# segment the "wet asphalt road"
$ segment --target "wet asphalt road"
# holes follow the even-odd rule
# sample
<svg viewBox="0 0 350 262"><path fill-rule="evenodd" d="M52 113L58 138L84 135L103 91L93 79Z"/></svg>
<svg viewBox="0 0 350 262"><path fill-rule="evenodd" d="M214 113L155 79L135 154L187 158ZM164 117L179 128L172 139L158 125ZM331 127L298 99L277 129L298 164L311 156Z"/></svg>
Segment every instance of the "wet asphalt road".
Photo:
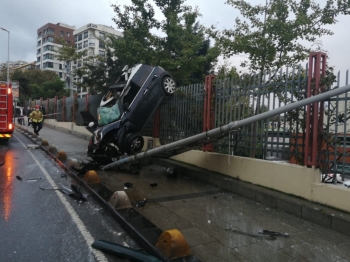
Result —
<svg viewBox="0 0 350 262"><path fill-rule="evenodd" d="M128 261L101 252L91 247L92 241L102 239L134 248L139 248L135 243L113 219L109 217L101 207L96 203L92 197L88 196L86 202L72 197L52 188L69 188L73 181L68 177L62 177L65 173L57 164L40 149L28 150L27 145L33 143L20 133L16 132L7 151L6 145L0 145L0 151L4 156L4 163L0 168L0 261ZM21 180L15 177L18 175Z"/></svg>

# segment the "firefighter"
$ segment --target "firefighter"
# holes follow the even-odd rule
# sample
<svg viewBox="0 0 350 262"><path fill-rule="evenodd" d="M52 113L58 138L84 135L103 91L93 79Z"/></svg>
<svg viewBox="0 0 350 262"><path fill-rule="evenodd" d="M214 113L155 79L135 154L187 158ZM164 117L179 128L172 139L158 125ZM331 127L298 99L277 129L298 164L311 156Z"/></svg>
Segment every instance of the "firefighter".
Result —
<svg viewBox="0 0 350 262"><path fill-rule="evenodd" d="M37 135L39 135L39 131L42 129L43 125L43 114L40 110L39 105L36 105L35 108L35 110L30 113L29 117L31 122L34 129L34 133Z"/></svg>

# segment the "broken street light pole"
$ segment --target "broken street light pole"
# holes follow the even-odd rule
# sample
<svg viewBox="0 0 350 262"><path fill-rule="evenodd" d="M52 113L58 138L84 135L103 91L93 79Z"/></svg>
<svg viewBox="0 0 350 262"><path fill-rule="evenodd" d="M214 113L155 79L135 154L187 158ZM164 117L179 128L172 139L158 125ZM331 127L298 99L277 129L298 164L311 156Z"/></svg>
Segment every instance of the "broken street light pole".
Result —
<svg viewBox="0 0 350 262"><path fill-rule="evenodd" d="M115 167L120 166L127 163L135 162L146 157L150 157L188 145L190 145L203 140L203 141L216 138L221 138L226 135L227 135L232 131L243 126L284 113L298 108L307 105L318 102L323 101L331 97L339 95L350 91L350 85L348 85L343 87L328 91L281 107L256 115L247 118L242 120L231 122L228 124L221 127L217 128L183 139L164 145L154 149L139 153L135 155L126 157L106 165L102 167L102 170L106 170Z"/></svg>

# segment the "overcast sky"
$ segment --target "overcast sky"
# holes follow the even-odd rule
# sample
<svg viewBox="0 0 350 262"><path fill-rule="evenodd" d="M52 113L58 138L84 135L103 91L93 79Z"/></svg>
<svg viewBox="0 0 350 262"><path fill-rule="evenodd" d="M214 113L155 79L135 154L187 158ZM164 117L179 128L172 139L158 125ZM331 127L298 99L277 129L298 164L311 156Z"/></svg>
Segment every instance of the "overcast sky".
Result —
<svg viewBox="0 0 350 262"><path fill-rule="evenodd" d="M130 3L130 0L0 0L0 26L10 31L10 61L14 61L21 60L29 62L36 61L36 57L37 29L48 23L63 23L76 26L78 28L89 23L103 24L117 29L115 24L112 20L115 14L110 4L118 4L122 5ZM328 51L329 59L327 61L344 75L346 70L350 67L350 63L346 57L349 55L350 45L348 41L350 39L348 26L350 23L350 16L340 16L337 24L329 28L334 32L334 36L327 36L322 38L323 48ZM191 6L198 6L201 14L200 22L206 26L215 25L219 28L232 28L234 24L234 18L240 14L233 7L225 4L226 0L188 0L184 3ZM7 62L7 44L8 36L7 32L0 30L0 62ZM241 57L237 56L230 59L230 63L237 66ZM265 4L266 0L251 0L251 3ZM322 4L323 0L316 0Z"/></svg>

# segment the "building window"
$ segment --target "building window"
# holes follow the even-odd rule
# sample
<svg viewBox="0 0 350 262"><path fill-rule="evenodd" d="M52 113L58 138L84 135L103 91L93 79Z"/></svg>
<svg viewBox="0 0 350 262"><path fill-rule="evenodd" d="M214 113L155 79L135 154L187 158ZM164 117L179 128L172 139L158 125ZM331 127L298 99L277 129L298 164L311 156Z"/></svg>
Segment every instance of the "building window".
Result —
<svg viewBox="0 0 350 262"><path fill-rule="evenodd" d="M99 50L99 54L100 56L104 56L105 55L105 51Z"/></svg>
<svg viewBox="0 0 350 262"><path fill-rule="evenodd" d="M49 42L54 42L54 38L50 36L48 37L44 40L44 43Z"/></svg>
<svg viewBox="0 0 350 262"><path fill-rule="evenodd" d="M62 64L59 64L59 69L62 70Z"/></svg>
<svg viewBox="0 0 350 262"><path fill-rule="evenodd" d="M39 49L41 48L37 49L37 54L40 54L41 53L41 49Z"/></svg>
<svg viewBox="0 0 350 262"><path fill-rule="evenodd" d="M78 50L82 49L82 43L79 43L78 46Z"/></svg>
<svg viewBox="0 0 350 262"><path fill-rule="evenodd" d="M40 31L38 34L38 38L42 36L42 33Z"/></svg>
<svg viewBox="0 0 350 262"><path fill-rule="evenodd" d="M47 45L43 47L43 48L44 53L46 51L54 51L54 46L52 45Z"/></svg>
<svg viewBox="0 0 350 262"><path fill-rule="evenodd" d="M53 60L54 59L54 55L49 53L45 54L44 53L43 60L49 59Z"/></svg>
<svg viewBox="0 0 350 262"><path fill-rule="evenodd" d="M84 48L88 47L88 41L87 40L85 41L84 42L83 46Z"/></svg>
<svg viewBox="0 0 350 262"><path fill-rule="evenodd" d="M78 41L82 40L82 34L79 34L78 37Z"/></svg>
<svg viewBox="0 0 350 262"><path fill-rule="evenodd" d="M37 62L40 62L40 57L37 57Z"/></svg>
<svg viewBox="0 0 350 262"><path fill-rule="evenodd" d="M105 40L105 34L103 32L99 32L99 38L103 40L104 38Z"/></svg>
<svg viewBox="0 0 350 262"><path fill-rule="evenodd" d="M99 41L99 48L105 48L105 43L101 41Z"/></svg>
<svg viewBox="0 0 350 262"><path fill-rule="evenodd" d="M68 32L66 32L67 37L70 37L70 33Z"/></svg>
<svg viewBox="0 0 350 262"><path fill-rule="evenodd" d="M50 28L47 29L47 34L54 34L54 29Z"/></svg>
<svg viewBox="0 0 350 262"><path fill-rule="evenodd" d="M41 44L41 40L37 42L37 46L40 46Z"/></svg>
<svg viewBox="0 0 350 262"><path fill-rule="evenodd" d="M63 77L62 72L59 72L59 77L62 78Z"/></svg>
<svg viewBox="0 0 350 262"><path fill-rule="evenodd" d="M84 34L84 39L87 38L88 38L88 31L85 31Z"/></svg>
<svg viewBox="0 0 350 262"><path fill-rule="evenodd" d="M62 31L60 31L60 37L64 37L64 32Z"/></svg>
<svg viewBox="0 0 350 262"><path fill-rule="evenodd" d="M46 62L43 64L43 68L53 68L53 62Z"/></svg>

